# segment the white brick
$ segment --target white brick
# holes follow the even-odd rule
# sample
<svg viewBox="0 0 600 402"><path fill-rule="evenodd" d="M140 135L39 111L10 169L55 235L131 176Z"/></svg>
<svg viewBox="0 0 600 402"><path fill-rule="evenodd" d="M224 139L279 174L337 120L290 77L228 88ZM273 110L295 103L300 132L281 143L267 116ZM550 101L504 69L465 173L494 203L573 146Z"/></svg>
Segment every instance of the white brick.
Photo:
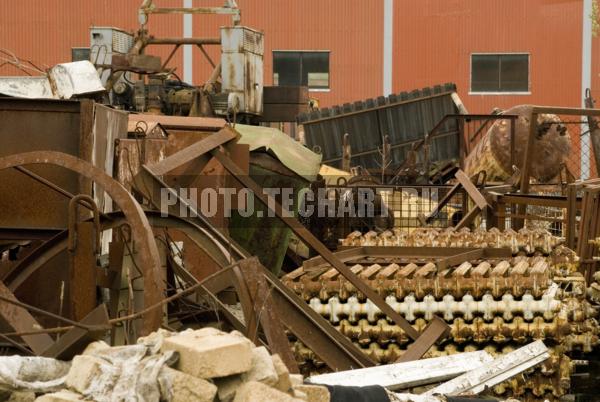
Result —
<svg viewBox="0 0 600 402"><path fill-rule="evenodd" d="M178 369L188 374L201 378L211 378L222 377L245 372L252 368L252 350L251 345L247 340L225 333L212 335L198 334L194 332L173 336L164 340L161 348L163 352L171 350L179 352Z"/></svg>
<svg viewBox="0 0 600 402"><path fill-rule="evenodd" d="M66 378L66 386L81 393L85 393L94 379L100 377L102 373L110 371L112 369L108 363L101 359L90 355L78 355L72 360L72 364Z"/></svg>
<svg viewBox="0 0 600 402"><path fill-rule="evenodd" d="M34 402L84 402L82 401L91 402L87 400L81 395L77 393L66 390L62 390L55 393L46 394L39 397Z"/></svg>
<svg viewBox="0 0 600 402"><path fill-rule="evenodd" d="M251 381L243 384L238 390L235 397L234 402L301 402L301 399L297 399L285 393L258 382Z"/></svg>
<svg viewBox="0 0 600 402"><path fill-rule="evenodd" d="M215 383L218 387L218 397L220 402L230 402L234 399L237 389L239 389L244 382L242 379L242 375L234 375L226 377L220 378L215 379Z"/></svg>
<svg viewBox="0 0 600 402"><path fill-rule="evenodd" d="M169 389L163 389L164 382L161 381L161 394L171 402L212 402L217 394L217 387L213 384L207 381L176 370L168 367L161 368L161 380L166 380Z"/></svg>
<svg viewBox="0 0 600 402"><path fill-rule="evenodd" d="M242 379L244 382L251 381L257 381L273 387L277 382L278 378L271 356L268 351L264 346L263 346L252 349L252 367L249 371L242 374Z"/></svg>
<svg viewBox="0 0 600 402"><path fill-rule="evenodd" d="M105 350L110 348L110 345L103 341L97 341L90 343L81 354L84 355L93 355L100 351Z"/></svg>
<svg viewBox="0 0 600 402"><path fill-rule="evenodd" d="M36 398L35 393L31 391L16 391L11 393L10 397L8 398L7 402L33 402Z"/></svg>
<svg viewBox="0 0 600 402"><path fill-rule="evenodd" d="M304 383L304 377L300 374L291 374L289 375L292 386L293 387L295 387Z"/></svg>
<svg viewBox="0 0 600 402"><path fill-rule="evenodd" d="M302 392L306 394L308 402L330 402L330 395L329 391L326 387L314 385L298 385L294 387L294 390Z"/></svg>
<svg viewBox="0 0 600 402"><path fill-rule="evenodd" d="M277 374L278 378L277 382L274 387L281 391L286 392L292 387L289 370L281 358L278 354L271 355L271 357L275 370Z"/></svg>
<svg viewBox="0 0 600 402"><path fill-rule="evenodd" d="M308 402L308 398L307 394L297 389L292 389L290 393L293 397L304 401Z"/></svg>
<svg viewBox="0 0 600 402"><path fill-rule="evenodd" d="M236 391L240 388L243 383L251 381L257 381L276 388L285 392L290 388L284 389L277 388L279 378L277 372L273 359L265 347L259 347L252 350L252 369L240 375L236 375L215 379L218 389L218 394L220 402L230 402L234 399ZM284 365L284 369L287 371Z"/></svg>

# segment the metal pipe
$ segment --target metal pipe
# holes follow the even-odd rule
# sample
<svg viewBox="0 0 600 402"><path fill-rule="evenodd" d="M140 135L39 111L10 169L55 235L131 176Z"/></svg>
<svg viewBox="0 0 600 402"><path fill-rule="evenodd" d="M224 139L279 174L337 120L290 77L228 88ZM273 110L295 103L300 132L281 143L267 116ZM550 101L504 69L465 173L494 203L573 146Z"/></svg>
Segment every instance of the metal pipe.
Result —
<svg viewBox="0 0 600 402"><path fill-rule="evenodd" d="M92 327L69 319L61 316L22 302L2 296L0 296L0 300L17 306L39 314L45 315L52 318L65 322L69 324L83 329L88 330Z"/></svg>
<svg viewBox="0 0 600 402"><path fill-rule="evenodd" d="M158 45L221 45L221 38L159 38L151 37L147 39L147 44Z"/></svg>
<svg viewBox="0 0 600 402"><path fill-rule="evenodd" d="M170 7L156 8L152 6L150 7L140 9L147 14L215 14L236 15L240 15L240 10L236 8L222 7L197 7L193 8L181 7Z"/></svg>

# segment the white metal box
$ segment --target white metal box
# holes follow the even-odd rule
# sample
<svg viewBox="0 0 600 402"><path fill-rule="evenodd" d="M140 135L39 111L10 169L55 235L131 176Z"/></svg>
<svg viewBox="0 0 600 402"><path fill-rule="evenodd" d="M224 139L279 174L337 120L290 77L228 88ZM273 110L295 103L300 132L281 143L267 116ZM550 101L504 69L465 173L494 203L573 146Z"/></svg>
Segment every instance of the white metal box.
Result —
<svg viewBox="0 0 600 402"><path fill-rule="evenodd" d="M117 28L111 27L90 27L90 61L96 65L101 64L110 65L112 61L112 55L116 53L119 54L127 54L134 44L134 38L132 34ZM101 76L101 82L105 85L110 75L109 69L103 69Z"/></svg>
<svg viewBox="0 0 600 402"><path fill-rule="evenodd" d="M222 92L230 94L228 103L230 107L236 106L237 112L258 115L262 115L263 79L263 56L264 50L263 33L243 26L235 26L231 27L221 27L221 64Z"/></svg>

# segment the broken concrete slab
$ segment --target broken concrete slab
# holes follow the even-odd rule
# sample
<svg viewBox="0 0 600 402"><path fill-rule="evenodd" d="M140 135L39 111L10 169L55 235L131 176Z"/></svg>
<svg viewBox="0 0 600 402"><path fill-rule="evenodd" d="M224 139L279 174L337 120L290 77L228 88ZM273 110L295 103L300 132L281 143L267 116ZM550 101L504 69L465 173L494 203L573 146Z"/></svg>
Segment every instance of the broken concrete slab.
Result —
<svg viewBox="0 0 600 402"><path fill-rule="evenodd" d="M281 358L278 354L271 355L271 357L278 379L274 387L281 391L285 392L289 391L292 386L290 378L290 374L288 369Z"/></svg>
<svg viewBox="0 0 600 402"><path fill-rule="evenodd" d="M53 393L46 394L39 397L34 402L83 402L81 401L89 402L93 401L88 400L81 394L66 390L61 390L61 391Z"/></svg>
<svg viewBox="0 0 600 402"><path fill-rule="evenodd" d="M296 385L293 390L302 392L306 394L308 402L330 402L330 395L329 391L326 387L322 386L313 385L309 385L303 384L305 385Z"/></svg>
<svg viewBox="0 0 600 402"><path fill-rule="evenodd" d="M6 402L34 402L36 398L36 396L34 392L30 391L14 391L16 392L12 392L10 396Z"/></svg>
<svg viewBox="0 0 600 402"><path fill-rule="evenodd" d="M294 387L298 385L302 385L304 382L304 377L300 374L290 374L289 376L292 387Z"/></svg>
<svg viewBox="0 0 600 402"><path fill-rule="evenodd" d="M161 368L161 394L167 400L174 402L213 402L217 393L217 386L201 378L194 377L190 375L168 367Z"/></svg>
<svg viewBox="0 0 600 402"><path fill-rule="evenodd" d="M257 381L276 388L281 391L286 392L292 387L289 381L289 374L286 367L278 356L277 357L283 366L283 368L276 369L275 362L273 358L265 347L259 347L252 350L252 368L247 372L241 374L215 379L218 389L218 394L220 402L228 402L232 401L238 388L244 383L250 381ZM281 384L279 384L280 380L280 375L278 375L278 369L281 373Z"/></svg>
<svg viewBox="0 0 600 402"><path fill-rule="evenodd" d="M98 352L104 350L109 349L111 346L106 343L107 342L101 341L96 341L91 343L84 349L84 351L80 354L85 355L94 355Z"/></svg>
<svg viewBox="0 0 600 402"><path fill-rule="evenodd" d="M276 371L270 354L264 346L263 346L252 349L252 368L248 371L242 374L241 378L244 382L251 381L257 381L273 387L278 382L278 376Z"/></svg>
<svg viewBox="0 0 600 402"><path fill-rule="evenodd" d="M234 335L223 333L212 335L198 334L194 332L174 336L164 339L161 349L162 352L175 351L179 353L179 360L176 368L188 374L204 379L224 377L249 371L252 367L252 350L251 343Z"/></svg>
<svg viewBox="0 0 600 402"><path fill-rule="evenodd" d="M301 402L303 399L298 399L259 382L251 381L243 384L238 390L235 397L234 402L263 402L267 401L272 402Z"/></svg>
<svg viewBox="0 0 600 402"><path fill-rule="evenodd" d="M214 381L218 388L218 397L220 402L231 402L235 397L236 392L241 386L244 382L240 374L221 378L216 378Z"/></svg>
<svg viewBox="0 0 600 402"><path fill-rule="evenodd" d="M69 371L66 378L65 384L71 389L84 394L97 379L113 371L109 363L97 357L89 355L79 355L74 357Z"/></svg>

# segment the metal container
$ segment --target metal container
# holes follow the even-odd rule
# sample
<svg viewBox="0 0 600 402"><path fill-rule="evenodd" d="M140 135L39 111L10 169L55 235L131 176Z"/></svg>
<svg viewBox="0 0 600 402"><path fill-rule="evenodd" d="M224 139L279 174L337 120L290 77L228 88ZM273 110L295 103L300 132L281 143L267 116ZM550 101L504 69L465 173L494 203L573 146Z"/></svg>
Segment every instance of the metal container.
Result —
<svg viewBox="0 0 600 402"><path fill-rule="evenodd" d="M90 61L95 64L111 65L113 54L127 54L135 42L133 35L117 28L109 27L90 27ZM106 69L101 72L101 81L105 85L110 75L110 71Z"/></svg>
<svg viewBox="0 0 600 402"><path fill-rule="evenodd" d="M221 55L222 79L222 93L228 93L227 111L217 111L217 114L226 114L234 112L258 115L262 114L263 74L263 55L264 51L263 40L263 33L246 27L236 26L232 27L221 27L221 37L222 51Z"/></svg>

